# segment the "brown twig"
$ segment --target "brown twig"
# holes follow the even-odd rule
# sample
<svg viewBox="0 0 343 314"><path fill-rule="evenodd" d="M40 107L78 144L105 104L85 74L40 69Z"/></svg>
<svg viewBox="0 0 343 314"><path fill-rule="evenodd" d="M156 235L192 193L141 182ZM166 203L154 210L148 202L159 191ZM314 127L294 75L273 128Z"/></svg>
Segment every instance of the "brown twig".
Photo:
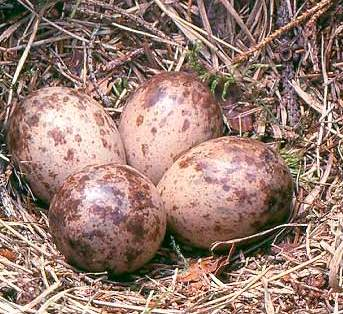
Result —
<svg viewBox="0 0 343 314"><path fill-rule="evenodd" d="M111 11L115 12L127 18L132 21L136 24L143 27L157 36L167 40L172 41L165 33L155 28L153 24L148 22L141 18L133 14L126 12L126 10L122 9L117 6L113 4L107 4L101 1L91 0L81 0L81 3L88 6L90 5L94 5L105 9ZM96 14L96 12L92 11L93 14ZM81 10L81 8L77 8L77 10Z"/></svg>
<svg viewBox="0 0 343 314"><path fill-rule="evenodd" d="M323 0L312 8L308 10L301 15L284 26L275 31L261 42L247 51L235 57L232 62L233 64L237 64L241 63L245 61L256 52L264 48L274 40L280 36L285 32L287 32L301 24L309 18L314 14L321 11L328 6L332 5L335 0Z"/></svg>
<svg viewBox="0 0 343 314"><path fill-rule="evenodd" d="M93 32L92 33L90 38L88 51L87 56L87 60L90 76L91 81L98 95L101 99L105 106L105 107L109 107L111 106L111 102L109 98L101 91L97 82L97 79L94 71L92 54L94 42L97 32L99 31L100 25L97 25Z"/></svg>

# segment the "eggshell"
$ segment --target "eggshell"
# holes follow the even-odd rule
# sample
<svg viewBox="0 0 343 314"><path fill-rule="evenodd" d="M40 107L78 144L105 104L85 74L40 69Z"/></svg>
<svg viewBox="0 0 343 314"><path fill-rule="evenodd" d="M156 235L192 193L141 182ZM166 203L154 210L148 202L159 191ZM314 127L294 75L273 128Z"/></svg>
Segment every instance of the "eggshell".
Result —
<svg viewBox="0 0 343 314"><path fill-rule="evenodd" d="M221 109L206 85L199 81L195 75L181 72L166 72L153 77L140 87L136 91L129 100L122 113L119 128L125 147L128 164L132 166L148 176L156 185L163 174L180 154L199 143L222 135L223 129L223 123Z"/></svg>
<svg viewBox="0 0 343 314"><path fill-rule="evenodd" d="M88 165L114 162L126 164L124 148L114 121L96 101L84 94L69 88L59 87L48 87L36 91L31 94L15 107L10 117L7 133L7 142L13 160L20 168L26 177L34 194L43 200L48 202L67 176L74 173Z"/></svg>
<svg viewBox="0 0 343 314"><path fill-rule="evenodd" d="M159 194L156 188L147 178L131 167L123 165L108 164L103 165L87 167L80 172L69 177L52 200L49 211L49 220L50 232L57 247L70 263L88 271L110 271L115 274L119 274L136 270L153 257L158 249L164 237L166 226L166 214Z"/></svg>
<svg viewBox="0 0 343 314"><path fill-rule="evenodd" d="M220 137L203 143L193 148L178 159L164 175L158 186L167 214L169 228L180 240L197 247L208 248L214 241L223 241L248 236L277 225L286 222L290 216L293 190L293 181L288 168L279 155L265 144L254 139L234 137Z"/></svg>

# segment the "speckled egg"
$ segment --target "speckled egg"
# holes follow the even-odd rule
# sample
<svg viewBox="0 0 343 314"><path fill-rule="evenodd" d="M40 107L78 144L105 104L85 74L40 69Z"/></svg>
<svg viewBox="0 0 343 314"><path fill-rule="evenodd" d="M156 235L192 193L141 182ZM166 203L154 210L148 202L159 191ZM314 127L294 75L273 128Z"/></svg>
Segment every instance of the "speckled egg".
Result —
<svg viewBox="0 0 343 314"><path fill-rule="evenodd" d="M34 194L43 200L48 202L67 176L74 173L88 165L114 162L126 164L124 148L118 131L114 122L101 105L87 95L69 88L59 87L47 87L34 92L15 107L10 117L7 133L7 142L13 160L19 167L26 177Z"/></svg>
<svg viewBox="0 0 343 314"><path fill-rule="evenodd" d="M156 185L163 174L172 164L179 155L193 146L209 139L221 136L223 131L223 122L220 107L207 87L194 75L181 72L167 72L154 76L140 87L136 91L129 100L122 113L119 128L125 147L128 164L132 166L148 176Z"/></svg>
<svg viewBox="0 0 343 314"><path fill-rule="evenodd" d="M115 274L119 274L134 271L152 258L158 249L164 237L166 226L166 214L159 193L150 180L131 167L125 165L107 164L105 165L91 166L69 177L52 200L49 211L49 220L50 232L57 247L70 263L87 271L109 271Z"/></svg>
<svg viewBox="0 0 343 314"><path fill-rule="evenodd" d="M267 145L259 141L247 138L231 137L220 137L203 143L193 148L180 157L164 175L158 186L167 214L167 218L169 227L181 241L199 248L209 248L214 241L223 241L248 236L277 225L286 222L290 216L293 190L293 181L289 169L279 155Z"/></svg>

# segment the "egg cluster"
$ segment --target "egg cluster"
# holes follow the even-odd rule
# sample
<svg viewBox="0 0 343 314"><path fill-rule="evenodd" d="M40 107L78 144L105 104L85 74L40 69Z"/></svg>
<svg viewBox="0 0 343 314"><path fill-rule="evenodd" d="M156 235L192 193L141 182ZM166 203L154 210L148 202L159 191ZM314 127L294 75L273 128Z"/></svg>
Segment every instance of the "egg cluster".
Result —
<svg viewBox="0 0 343 314"><path fill-rule="evenodd" d="M7 142L13 161L25 176L34 194L50 205L48 213L50 232L57 247L70 263L88 271L110 271L115 274L131 272L139 268L154 256L164 237L167 227L181 241L200 248L208 248L213 242L247 236L286 221L290 217L293 183L289 170L280 156L266 145L256 140L223 135L224 125L220 107L208 88L192 74L179 72L157 74L136 90L128 101L122 112L118 130L113 120L99 104L89 96L69 88L49 87L41 89L31 94L15 107L10 116L7 132Z"/></svg>

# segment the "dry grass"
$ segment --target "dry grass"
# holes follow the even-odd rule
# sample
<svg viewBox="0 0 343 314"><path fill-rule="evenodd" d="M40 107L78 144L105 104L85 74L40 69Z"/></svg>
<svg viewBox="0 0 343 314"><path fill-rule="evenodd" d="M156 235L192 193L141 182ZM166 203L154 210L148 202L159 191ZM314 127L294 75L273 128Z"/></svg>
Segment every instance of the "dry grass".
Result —
<svg viewBox="0 0 343 314"><path fill-rule="evenodd" d="M46 211L33 202L27 187L10 163L5 144L2 146L0 200L0 313L281 313L343 313L342 274L343 236L342 181L343 95L343 4L339 1L329 0L302 2L263 0L250 1L208 0L173 1L157 0L135 2L131 0L77 0L55 5L56 1L0 0L0 88L1 122L5 122L11 107L31 91L47 85L63 85L82 89L99 99L116 120L128 95L146 78L160 71L194 70L207 81L220 100L224 93L228 99L221 100L227 122L236 127L230 133L253 136L272 143L279 149L291 167L297 186L294 217L290 223L277 229L277 233L268 245L261 243L252 248L240 250L233 247L227 255L204 257L167 239L155 259L139 272L124 278L108 278L107 274L82 273L67 265L51 241L47 226ZM18 10L20 2L24 7Z"/></svg>

